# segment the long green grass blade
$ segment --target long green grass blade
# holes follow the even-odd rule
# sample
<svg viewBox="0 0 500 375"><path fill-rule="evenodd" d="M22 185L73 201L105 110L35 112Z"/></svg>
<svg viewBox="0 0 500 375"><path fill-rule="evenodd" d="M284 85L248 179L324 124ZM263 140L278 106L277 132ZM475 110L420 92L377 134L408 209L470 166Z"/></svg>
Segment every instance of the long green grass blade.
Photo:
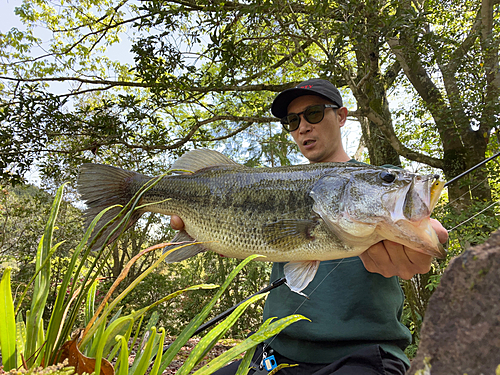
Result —
<svg viewBox="0 0 500 375"><path fill-rule="evenodd" d="M129 326L126 322L122 325L118 325L114 330L114 332L107 332L107 339L104 335L105 330L111 326L116 320L118 320L121 314L122 308L120 308L111 319L107 326L105 324L101 324L95 335L93 340L91 349L89 352L89 357L94 357L96 353L98 346L104 339L105 343L102 355L103 357L107 357L107 355L111 347L115 343L114 339L116 335L123 335L127 331ZM133 315L127 315L126 317L131 319L134 321Z"/></svg>
<svg viewBox="0 0 500 375"><path fill-rule="evenodd" d="M301 320L310 320L301 315L296 314L281 319L268 325L264 329L260 328L258 331L236 346L232 348L213 360L206 366L195 372L194 375L207 375L221 368L245 351L254 347L263 341L277 334L286 327L295 322Z"/></svg>
<svg viewBox="0 0 500 375"><path fill-rule="evenodd" d="M252 260L258 257L262 257L259 255L253 255L248 257L244 260L230 273L221 287L212 299L192 321L188 325L171 345L165 353L160 368L160 372L163 372L181 348L189 339L206 318L218 300L231 283L234 278L245 265Z"/></svg>
<svg viewBox="0 0 500 375"><path fill-rule="evenodd" d="M157 334L156 329L154 326L150 331L149 338L144 349L141 353L139 362L138 362L137 366L133 366L129 372L129 375L144 375L147 370L149 366L151 361L154 344L157 339Z"/></svg>
<svg viewBox="0 0 500 375"><path fill-rule="evenodd" d="M85 304L84 324L87 325L94 314L95 300L95 296L97 288L99 281L97 278L92 284L92 285L87 293ZM86 356L90 356L91 349L95 346L93 346L95 335L89 343L83 352Z"/></svg>
<svg viewBox="0 0 500 375"><path fill-rule="evenodd" d="M85 306L85 317L84 324L87 325L94 314L95 306L95 297L99 281L97 278L92 284L92 285L87 294L87 296Z"/></svg>
<svg viewBox="0 0 500 375"><path fill-rule="evenodd" d="M41 365L43 357L41 354L41 349L42 349L45 343L45 340L44 323L42 318L39 322L39 327L37 331L38 336L37 337L36 347L39 348L40 352L37 353L34 359L33 365L37 367Z"/></svg>
<svg viewBox="0 0 500 375"><path fill-rule="evenodd" d="M115 369L118 368L118 372L115 372L115 375L128 375L128 362L129 352L127 344L127 339L123 336L118 335L115 339L121 343L121 348L120 352L119 357L115 366Z"/></svg>
<svg viewBox="0 0 500 375"><path fill-rule="evenodd" d="M3 365L6 372L17 367L16 326L14 311L14 305L12 297L10 278L11 268L5 268L0 284L0 343Z"/></svg>
<svg viewBox="0 0 500 375"><path fill-rule="evenodd" d="M154 311L149 320L144 331L144 335L137 351L139 353L135 357L134 362L130 368L129 375L135 374L136 369L139 364L139 362L142 358L143 350L147 343L150 338L151 330L155 327L158 322L159 317L160 317L157 311Z"/></svg>
<svg viewBox="0 0 500 375"><path fill-rule="evenodd" d="M26 341L26 327L21 314L22 313L18 313L16 317L16 336L17 358L17 364L21 364L22 362L22 356L24 356L24 352Z"/></svg>
<svg viewBox="0 0 500 375"><path fill-rule="evenodd" d="M106 324L101 324L95 332L91 340L89 340L88 344L85 348L85 352L88 357L95 357L95 354L100 341L102 340L106 328Z"/></svg>
<svg viewBox="0 0 500 375"><path fill-rule="evenodd" d="M27 283L23 293L22 293L20 299L19 297L18 302L15 311L16 317L18 313L22 303L30 287L34 282L41 270L43 270L45 266L48 266L52 256L59 246L63 244L65 242L63 241L53 246L50 252L41 265L39 265L29 282Z"/></svg>
<svg viewBox="0 0 500 375"><path fill-rule="evenodd" d="M115 356L119 349L120 351L120 345L121 344L117 343L114 348L108 356L108 360L110 360L111 361ZM130 338L131 333L133 329L133 324L130 324L129 327L126 332L125 335L117 335L115 338L115 340L117 336L124 337L127 341L127 343ZM133 347L133 346L134 345L130 346Z"/></svg>
<svg viewBox="0 0 500 375"><path fill-rule="evenodd" d="M165 339L165 334L166 334L165 330L162 326L159 330L160 333L161 331L161 336L159 342L158 348L154 364L152 369L149 375L158 375L158 371L161 363L163 351L163 347Z"/></svg>
<svg viewBox="0 0 500 375"><path fill-rule="evenodd" d="M133 320L130 316L127 316L116 319L113 323L111 323L105 331L102 338L99 343L97 349L95 358L96 360L95 371L95 375L100 375L101 362L103 357L103 351L105 346L107 342L108 337L112 337L113 339L117 336L116 332L120 330L120 327L123 327L124 324L133 324Z"/></svg>
<svg viewBox="0 0 500 375"><path fill-rule="evenodd" d="M33 356L37 349L37 343L40 337L39 329L43 327L42 317L50 288L50 263L48 260L52 247L52 238L55 222L60 206L65 185L62 185L57 191L47 222L44 233L38 247L35 263L39 272L35 279L30 315L26 325L27 336L26 349L25 351L28 358L28 366L33 365L35 359Z"/></svg>
<svg viewBox="0 0 500 375"><path fill-rule="evenodd" d="M259 294L240 304L224 321L220 323L202 338L196 346L191 352L189 356L175 375L187 375L203 358L213 347L217 342L227 331L232 325L234 325L239 318L244 312L248 306L254 303L258 300L266 297L268 293L262 293L264 294Z"/></svg>
<svg viewBox="0 0 500 375"><path fill-rule="evenodd" d="M246 352L239 366L235 375L247 375L250 369L251 361L255 353L257 346L254 346L254 347L246 351Z"/></svg>
<svg viewBox="0 0 500 375"><path fill-rule="evenodd" d="M151 316L145 328L143 337L138 349L138 356L137 354L129 372L129 375L132 375L135 371L136 367L137 367L142 355L143 348L145 347L150 337L150 333L153 327L155 327L159 319L159 315L157 311L154 311Z"/></svg>
<svg viewBox="0 0 500 375"><path fill-rule="evenodd" d="M136 331L133 338L131 345L131 349L132 348L134 347L136 343L140 332L140 328L141 328L144 317L144 315L143 314L140 318L139 322L137 326Z"/></svg>
<svg viewBox="0 0 500 375"><path fill-rule="evenodd" d="M135 321L132 315L132 323L119 325L115 328L114 332L111 332L106 341L104 346L103 353L102 352L103 357L107 357L108 356L110 351L114 345L115 343L114 337L117 335L124 335L128 332ZM118 319L121 314L122 307L120 310L114 315L109 324L113 323L114 321Z"/></svg>

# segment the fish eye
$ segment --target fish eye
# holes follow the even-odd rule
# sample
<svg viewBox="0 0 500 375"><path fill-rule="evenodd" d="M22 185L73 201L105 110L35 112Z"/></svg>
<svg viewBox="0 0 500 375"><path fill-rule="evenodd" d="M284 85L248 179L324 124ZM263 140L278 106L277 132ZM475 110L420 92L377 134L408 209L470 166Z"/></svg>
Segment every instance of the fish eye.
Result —
<svg viewBox="0 0 500 375"><path fill-rule="evenodd" d="M379 175L382 180L388 183L391 183L395 181L396 177L397 176L393 173L386 171L381 171Z"/></svg>

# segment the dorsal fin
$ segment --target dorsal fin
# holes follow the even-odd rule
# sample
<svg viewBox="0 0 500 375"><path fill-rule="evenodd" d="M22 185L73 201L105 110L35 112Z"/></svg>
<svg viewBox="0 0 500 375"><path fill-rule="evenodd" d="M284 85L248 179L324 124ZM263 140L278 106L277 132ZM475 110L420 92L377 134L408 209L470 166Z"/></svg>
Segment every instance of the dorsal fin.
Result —
<svg viewBox="0 0 500 375"><path fill-rule="evenodd" d="M183 155L177 160L174 163L171 168L171 171L175 173L193 173L204 168L225 165L238 166L245 167L237 163L226 156L216 151L207 149L196 149L188 152Z"/></svg>

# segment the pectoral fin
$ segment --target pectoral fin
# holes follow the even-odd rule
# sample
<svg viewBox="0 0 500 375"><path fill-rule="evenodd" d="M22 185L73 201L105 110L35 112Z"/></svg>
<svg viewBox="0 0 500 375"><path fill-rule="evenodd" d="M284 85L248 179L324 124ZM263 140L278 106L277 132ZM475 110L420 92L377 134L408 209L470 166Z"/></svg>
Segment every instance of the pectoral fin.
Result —
<svg viewBox="0 0 500 375"><path fill-rule="evenodd" d="M169 263L178 262L182 261L198 254L199 253L207 251L207 250L203 245L199 244L192 245L186 246L172 252L165 258L165 262ZM175 248L186 244L196 242L188 233L181 229L171 241L173 244L165 247L163 251L164 253Z"/></svg>
<svg viewBox="0 0 500 375"><path fill-rule="evenodd" d="M319 266L320 261L306 261L302 262L290 262L284 265L284 271L286 279L286 283L292 291L304 296L307 297L304 293L301 293L314 278Z"/></svg>
<svg viewBox="0 0 500 375"><path fill-rule="evenodd" d="M311 220L285 219L287 220L280 220L276 222L264 225L263 232L264 238L270 246L286 248L287 247L291 247L300 246L302 243L314 240L312 233L313 229L320 223L317 221Z"/></svg>

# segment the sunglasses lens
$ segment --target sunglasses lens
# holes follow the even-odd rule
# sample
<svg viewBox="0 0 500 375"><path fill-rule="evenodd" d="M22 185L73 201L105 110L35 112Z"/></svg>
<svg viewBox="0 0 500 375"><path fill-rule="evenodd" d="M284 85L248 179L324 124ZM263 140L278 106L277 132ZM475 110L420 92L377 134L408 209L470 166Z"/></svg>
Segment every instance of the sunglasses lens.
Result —
<svg viewBox="0 0 500 375"><path fill-rule="evenodd" d="M303 114L305 119L311 124L316 124L322 121L324 117L325 105L316 105L306 108L305 111L296 114L291 114L281 119L281 122L283 126L288 132L292 132L296 130L299 126L300 122L300 115Z"/></svg>
<svg viewBox="0 0 500 375"><path fill-rule="evenodd" d="M321 122L324 116L324 106L312 106L308 108L307 108L305 112L304 111L304 116L309 123L314 124Z"/></svg>
<svg viewBox="0 0 500 375"><path fill-rule="evenodd" d="M286 130L290 132L296 130L298 127L300 120L299 116L296 114L292 114L283 118L281 121L282 124L285 129Z"/></svg>

